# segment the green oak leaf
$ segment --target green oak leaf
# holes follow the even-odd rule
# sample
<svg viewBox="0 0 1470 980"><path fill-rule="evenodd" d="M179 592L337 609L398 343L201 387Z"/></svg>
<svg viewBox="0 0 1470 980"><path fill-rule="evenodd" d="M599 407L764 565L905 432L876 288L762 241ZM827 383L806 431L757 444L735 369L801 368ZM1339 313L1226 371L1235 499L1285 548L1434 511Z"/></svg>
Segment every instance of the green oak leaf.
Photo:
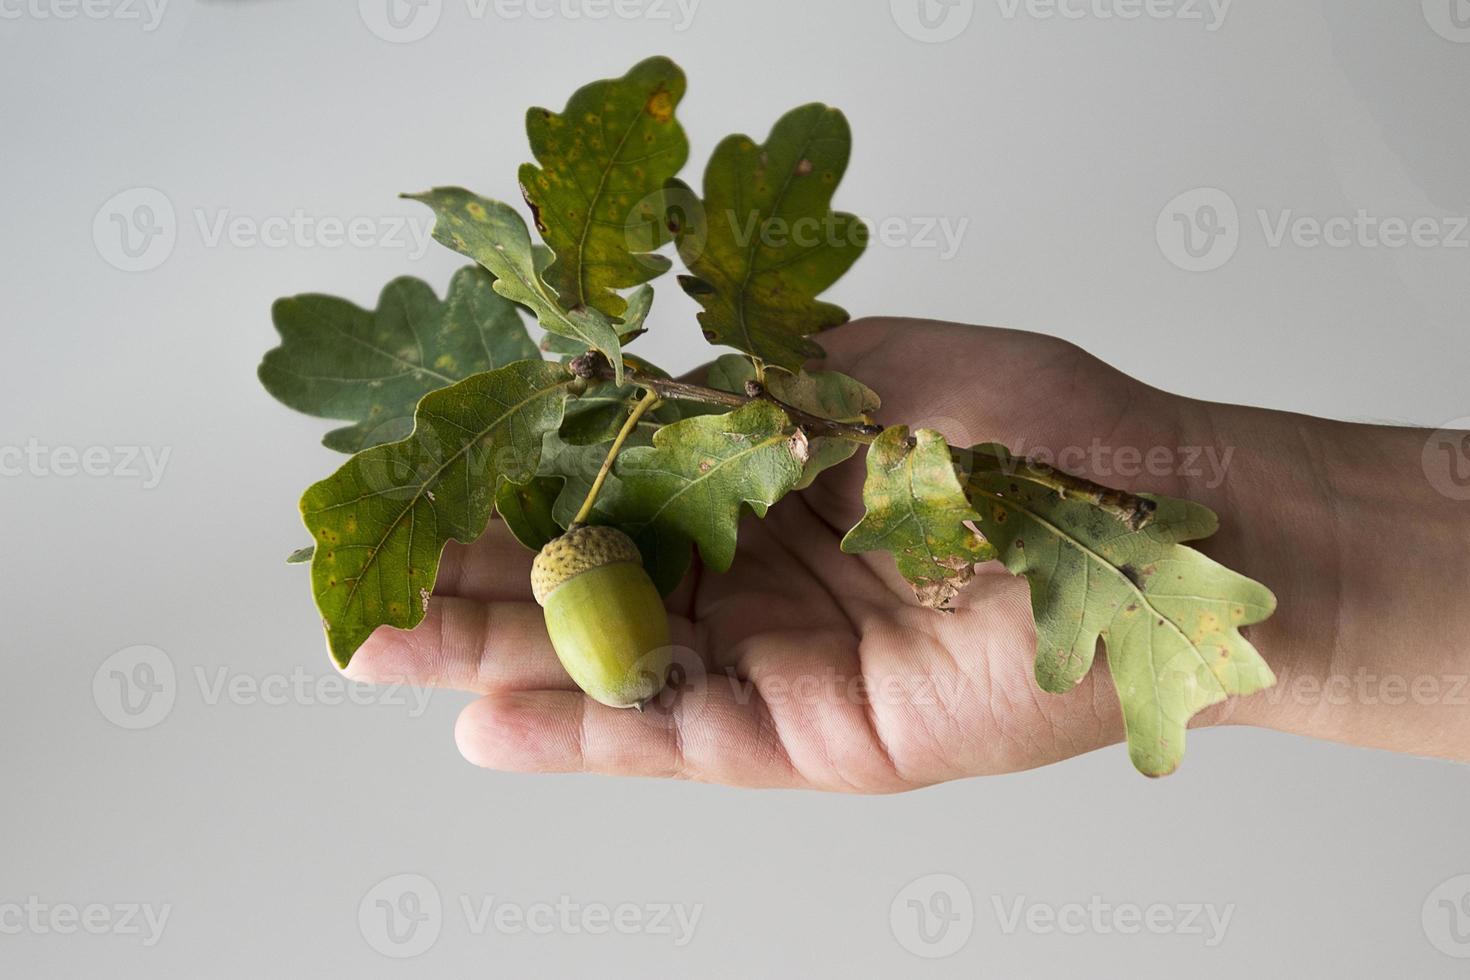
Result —
<svg viewBox="0 0 1470 980"><path fill-rule="evenodd" d="M568 443L575 446L599 445L610 442L620 430L640 392L634 385L620 385L613 382L601 382L590 385L585 392L569 403L567 414L560 429L561 437Z"/></svg>
<svg viewBox="0 0 1470 980"><path fill-rule="evenodd" d="M688 142L674 112L687 87L682 70L666 57L654 57L641 62L621 78L597 81L575 91L561 114L540 107L528 110L525 123L533 154L540 165L524 164L519 174L521 188L541 235L556 256L544 273L545 282L558 293L565 308L592 307L615 319L624 316L626 302L614 290L635 286L666 272L671 262L639 245L634 252L634 236L648 239L647 229L662 229L662 186L682 168L688 157ZM663 244L658 234L645 244L650 248Z"/></svg>
<svg viewBox="0 0 1470 980"><path fill-rule="evenodd" d="M454 274L446 299L441 302L425 282L411 277L396 278L383 289L375 311L368 311L340 298L310 293L276 301L271 313L283 343L266 354L257 373L266 390L289 407L318 417L352 420L355 424L329 432L322 442L331 449L349 453L403 438L412 430L414 407L425 394L480 372L540 356L514 305L493 290L493 277L480 267L467 267Z"/></svg>
<svg viewBox="0 0 1470 980"><path fill-rule="evenodd" d="M781 401L811 414L839 421L856 422L881 408L881 400L872 390L855 379L835 371L801 371L795 375L782 370L769 370L766 375L765 386L770 393ZM813 436L810 441L808 461L796 489L806 489L822 471L843 462L855 454L858 445L853 441L829 437ZM706 381L712 387L735 393L744 393L746 382L755 378L754 366L749 358L735 353L718 357L709 370Z"/></svg>
<svg viewBox="0 0 1470 980"><path fill-rule="evenodd" d="M653 434L652 445L623 450L613 470L618 479L616 491L599 502L599 512L637 540L661 587L668 587L672 570L686 564L690 542L697 544L703 564L719 573L728 570L733 560L742 505L763 518L768 508L796 486L806 461L805 439L795 432L784 412L767 402L754 402L724 415L701 415L661 427Z"/></svg>
<svg viewBox="0 0 1470 980"><path fill-rule="evenodd" d="M473 541L484 532L500 481L526 483L537 473L544 435L559 426L572 377L559 365L542 361L520 361L429 394L419 403L413 434L398 442L375 447L353 456L336 473L309 488L301 500L301 515L316 545L311 571L313 589L334 660L344 667L362 642L381 624L408 630L422 621L435 580L441 553L448 540Z"/></svg>
<svg viewBox="0 0 1470 980"><path fill-rule="evenodd" d="M548 542L561 535L563 528L553 518L553 506L561 487L561 481L546 477L537 477L522 486L506 481L501 483L496 493L495 509L515 538L527 548L539 552Z"/></svg>
<svg viewBox="0 0 1470 980"><path fill-rule="evenodd" d="M899 571L910 584L923 606L944 609L973 577L975 564L995 558L994 550L966 523L978 520L957 475L948 445L938 432L920 428L910 437L907 427L896 426L886 429L867 450L867 476L863 491L865 515L844 537L840 547L849 554L883 550L893 553Z"/></svg>
<svg viewBox="0 0 1470 980"><path fill-rule="evenodd" d="M559 481L561 488L553 503L552 516L558 526L565 528L573 521L609 451L610 443L577 446L565 442L559 433L549 433L545 441L540 472L547 478ZM659 524L648 527L629 527L643 555L645 568L661 592L667 596L678 585L687 571L692 558L692 547L688 537L671 533ZM610 474L593 508L590 524L616 524L618 520L608 512L617 510L615 503L622 491L622 483L615 472ZM624 448L650 447L661 423L644 418L628 437Z"/></svg>
<svg viewBox="0 0 1470 980"><path fill-rule="evenodd" d="M404 197L426 204L437 214L433 234L437 241L475 260L495 276L494 289L504 297L533 311L542 327L553 334L571 338L602 352L614 367L620 381L622 369L621 346L617 329L604 313L592 308L563 309L555 292L541 278L529 233L521 216L504 203L483 198L461 188L440 188Z"/></svg>
<svg viewBox="0 0 1470 980"><path fill-rule="evenodd" d="M796 372L806 360L824 353L808 336L847 321L849 315L840 307L815 299L847 271L866 246L867 228L858 217L830 211L831 198L847 166L852 141L847 121L837 109L813 103L788 112L776 124L763 146L744 135L729 136L718 145L704 174L702 202L680 205L693 194L675 180L668 191L679 254L693 275L681 277L681 285L703 308L698 320L711 342L730 345L767 363Z"/></svg>
<svg viewBox="0 0 1470 980"><path fill-rule="evenodd" d="M562 480L562 490L556 498L553 510L554 519L564 528L571 523L585 498L610 449L612 437L597 443L576 444L566 440L564 430L545 436L539 475ZM614 471L609 476L593 508L594 523L610 523L606 516L610 502L617 497L621 488L619 477ZM653 445L653 436L662 424L645 416L629 435L624 445L624 450ZM576 402L568 402L568 411Z"/></svg>
<svg viewBox="0 0 1470 980"><path fill-rule="evenodd" d="M619 342L625 347L648 331L645 322L651 307L654 294L652 287L645 284L637 288L629 295L623 321L618 324ZM568 357L574 357L587 352L588 348L586 344L571 338L548 334L542 341L541 347L544 351Z"/></svg>
<svg viewBox="0 0 1470 980"><path fill-rule="evenodd" d="M1062 498L1052 491L1018 477L1003 446L989 445L975 449L999 460L1002 466L971 469L967 483L982 531L1011 571L1030 582L1037 637L1036 677L1040 688L1058 694L1069 690L1089 671L1099 639L1106 648L1108 666L1121 702L1131 760L1144 775L1163 776L1176 769L1184 753L1187 723L1196 713L1233 695L1248 695L1274 684L1272 671L1238 628L1265 620L1274 611L1276 599L1266 587L1232 571L1182 543L1208 537L1217 529L1217 517L1207 508L1188 501L1149 495L1159 507L1148 524L1134 531L1123 520L1080 500Z"/></svg>
<svg viewBox="0 0 1470 980"><path fill-rule="evenodd" d="M315 545L301 547L297 549L287 556L286 563L291 565L308 563L312 560L315 550Z"/></svg>

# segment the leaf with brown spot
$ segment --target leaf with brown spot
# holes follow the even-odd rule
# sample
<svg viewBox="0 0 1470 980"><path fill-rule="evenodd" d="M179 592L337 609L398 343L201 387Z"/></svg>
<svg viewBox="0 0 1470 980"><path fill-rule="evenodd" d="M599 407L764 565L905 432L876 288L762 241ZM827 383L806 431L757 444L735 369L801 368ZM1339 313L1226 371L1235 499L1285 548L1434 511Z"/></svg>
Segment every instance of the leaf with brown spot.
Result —
<svg viewBox="0 0 1470 980"><path fill-rule="evenodd" d="M894 555L899 571L912 586L922 605L946 608L973 576L973 565L995 557L985 541L966 524L979 520L957 477L948 446L938 432L920 428L910 441L908 428L898 425L885 430L868 450L866 480L862 496L867 513L842 540L841 549L852 554L884 549Z"/></svg>
<svg viewBox="0 0 1470 980"><path fill-rule="evenodd" d="M596 81L575 91L562 114L534 107L526 115L526 130L538 164L523 164L519 176L523 195L536 214L538 230L556 257L543 274L566 308L591 307L615 319L624 316L627 303L614 290L637 286L667 271L671 262L653 251L669 239L662 215L662 187L681 170L688 157L688 141L674 113L687 85L682 70L666 57L654 57L641 62L620 78Z"/></svg>
<svg viewBox="0 0 1470 980"><path fill-rule="evenodd" d="M1071 690L1090 668L1099 639L1106 646L1108 666L1122 706L1130 756L1138 769L1151 777L1174 771L1183 756L1187 723L1198 711L1234 695L1247 695L1274 684L1273 672L1238 628L1265 620L1275 608L1275 598L1266 587L1224 567L1182 543L1211 536L1217 525L1216 516L1204 506L1178 499L1148 496L1158 504L1153 520L1140 530L1082 500L1060 497L1052 490L1001 471L974 468L966 484L981 513L981 528L1011 572L1025 576L1030 585L1037 636L1036 678L1042 689L1059 694ZM1005 462L1012 459L1002 446L975 447ZM1016 545L1024 532L1025 549Z"/></svg>
<svg viewBox="0 0 1470 980"><path fill-rule="evenodd" d="M540 263L523 218L505 203L483 198L459 187L443 187L415 195L403 195L430 207L437 214L432 234L435 240L475 260L495 276L494 289L500 295L533 311L543 329L577 341L604 354L613 366L621 383L623 364L619 332L605 314L591 307L564 308L557 294L541 279Z"/></svg>
<svg viewBox="0 0 1470 980"><path fill-rule="evenodd" d="M485 531L501 481L526 483L537 473L544 437L559 426L572 377L558 365L542 361L520 361L429 394L419 403L413 432L403 440L371 448L352 457L331 476L308 488L301 501L302 518L316 545L311 570L313 589L334 660L343 667L376 628L385 624L408 630L423 620L424 596L434 587L441 553L449 540L472 542Z"/></svg>
<svg viewBox="0 0 1470 980"><path fill-rule="evenodd" d="M832 212L830 204L850 158L851 134L843 113L826 105L810 104L790 111L776 123L763 146L744 135L729 136L716 147L705 172L702 197L676 225L678 251L692 275L679 277L681 285L704 309L698 316L706 337L793 372L824 352L807 336L847 321L846 310L815 298L834 284L862 254L867 242L867 227L855 215ZM670 183L669 201L695 200L691 189L677 182Z"/></svg>

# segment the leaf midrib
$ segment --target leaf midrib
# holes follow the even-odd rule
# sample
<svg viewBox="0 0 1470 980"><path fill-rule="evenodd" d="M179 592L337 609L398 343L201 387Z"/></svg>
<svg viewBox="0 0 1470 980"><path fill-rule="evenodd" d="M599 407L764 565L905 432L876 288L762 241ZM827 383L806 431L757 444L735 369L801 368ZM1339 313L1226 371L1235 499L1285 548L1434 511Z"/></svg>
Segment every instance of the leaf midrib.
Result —
<svg viewBox="0 0 1470 980"><path fill-rule="evenodd" d="M720 459L717 465L712 466L710 470L686 481L679 489L669 496L659 508L645 521L637 525L640 529L653 525L671 504L695 486L712 477L731 463L761 450L785 441L787 437L784 432L767 438L735 454ZM676 470L655 470L682 478L685 474Z"/></svg>
<svg viewBox="0 0 1470 980"><path fill-rule="evenodd" d="M490 432L532 402L570 384L570 379L538 390L505 411L492 422L479 430L474 438L466 440L462 446L435 469L431 475L421 482L408 502L389 525L387 529L371 547L371 552L360 569L344 602L344 607L350 607L368 570L375 565L379 553L396 531L406 515L411 514L430 486L436 485L442 474L468 451L469 447L477 443ZM321 513L330 508L322 508L311 513ZM431 511L435 509L435 502L430 500Z"/></svg>
<svg viewBox="0 0 1470 980"><path fill-rule="evenodd" d="M599 178L598 184L590 198L578 240L576 252L577 270L576 275L578 305L587 305L587 274L588 266L585 261L587 239L594 221L595 205L601 199L611 173L620 164L619 155L634 131L642 120L643 112L636 112L615 149L610 154Z"/></svg>
<svg viewBox="0 0 1470 980"><path fill-rule="evenodd" d="M745 275L737 291L737 322L748 349L753 348L755 343L750 330L746 310L747 295L750 283L755 273L755 256L759 246L760 237L758 233L752 237L752 243L747 250ZM795 167L791 167L765 214L769 216L776 214L784 201L795 175ZM801 151L797 156L798 161L806 158L807 152L815 139L815 133L821 123L820 117L805 136L802 143ZM762 152L766 149L765 145L761 145Z"/></svg>
<svg viewBox="0 0 1470 980"><path fill-rule="evenodd" d="M1006 497L996 496L994 500L1002 505L1026 515L1060 539L1068 543L1114 575L1125 584L1126 588L1136 595L1145 607L1171 628L1198 659L1222 695L1227 697L1231 694L1209 666L1209 661L1171 616L1154 605L1147 594L1113 564L1086 544L1034 511ZM1156 689L1155 702L1161 702ZM1157 680L1157 671L1152 672Z"/></svg>

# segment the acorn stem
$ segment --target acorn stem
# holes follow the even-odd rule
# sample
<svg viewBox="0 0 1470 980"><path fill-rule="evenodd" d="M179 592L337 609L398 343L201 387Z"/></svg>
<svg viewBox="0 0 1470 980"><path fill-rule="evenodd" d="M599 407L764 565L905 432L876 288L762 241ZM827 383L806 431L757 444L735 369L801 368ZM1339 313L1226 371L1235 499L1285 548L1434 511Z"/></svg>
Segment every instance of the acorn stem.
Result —
<svg viewBox="0 0 1470 980"><path fill-rule="evenodd" d="M569 529L575 528L585 525L618 455L625 442L634 430L642 416L660 400L656 392L649 390L636 404L614 440L605 459Z"/></svg>

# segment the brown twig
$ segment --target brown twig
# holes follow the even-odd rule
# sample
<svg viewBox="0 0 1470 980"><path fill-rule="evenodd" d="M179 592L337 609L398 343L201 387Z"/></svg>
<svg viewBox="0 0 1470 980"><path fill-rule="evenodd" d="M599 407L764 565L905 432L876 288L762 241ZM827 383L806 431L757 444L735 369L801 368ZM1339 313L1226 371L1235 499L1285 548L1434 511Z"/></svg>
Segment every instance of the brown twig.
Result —
<svg viewBox="0 0 1470 980"><path fill-rule="evenodd" d="M781 401L756 381L747 382L745 395L696 384L651 376L638 371L634 366L625 364L624 381L652 393L665 400L683 400L740 408L756 400L766 401L780 408L799 427L811 435L841 438L869 445L884 430L880 425L844 422L815 415ZM568 369L579 378L607 381L614 380L614 371L601 352L591 352L573 359Z"/></svg>
<svg viewBox="0 0 1470 980"><path fill-rule="evenodd" d="M1015 457L981 449L951 449L955 463L969 470L1003 473L1049 489L1064 498L1079 499L1113 514L1135 530L1145 527L1152 519L1158 505L1152 500L1099 484L1023 457ZM747 380L744 395L695 384L650 376L625 363L624 381L666 400L683 400L739 408L759 399L779 407L797 426L810 435L838 438L868 445L884 431L881 425L840 421L817 416L775 398L761 381ZM567 367L575 376L589 380L614 381L614 370L602 353L593 351L573 359Z"/></svg>
<svg viewBox="0 0 1470 980"><path fill-rule="evenodd" d="M1152 520L1157 508L1155 501L1096 483L1024 457L1016 457L978 447L971 450L953 450L956 461L972 472L993 472L1015 477L1051 490L1064 499L1078 499L1100 508L1121 519L1133 530L1139 530Z"/></svg>

